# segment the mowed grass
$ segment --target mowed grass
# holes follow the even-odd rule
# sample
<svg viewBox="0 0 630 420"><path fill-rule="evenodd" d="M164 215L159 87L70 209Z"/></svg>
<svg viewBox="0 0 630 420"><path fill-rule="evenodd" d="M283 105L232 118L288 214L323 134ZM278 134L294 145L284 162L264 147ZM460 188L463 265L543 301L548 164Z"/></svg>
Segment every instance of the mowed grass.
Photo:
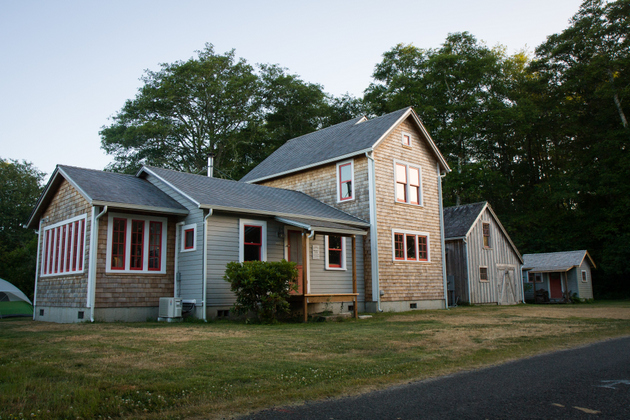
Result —
<svg viewBox="0 0 630 420"><path fill-rule="evenodd" d="M461 307L447 311L417 311L398 314L379 314L368 320L304 324L252 325L230 321L172 324L155 323L115 324L51 324L22 319L0 320L0 418L147 418L225 418L276 405L354 394L391 385L489 365L557 349L573 347L598 340L630 334L630 301L618 301L583 305L522 305L510 307Z"/></svg>

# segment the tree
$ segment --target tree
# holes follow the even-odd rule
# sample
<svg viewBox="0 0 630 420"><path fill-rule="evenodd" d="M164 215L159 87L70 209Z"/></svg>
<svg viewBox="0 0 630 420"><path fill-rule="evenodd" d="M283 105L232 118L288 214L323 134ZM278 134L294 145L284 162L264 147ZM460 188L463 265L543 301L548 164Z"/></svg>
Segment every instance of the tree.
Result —
<svg viewBox="0 0 630 420"><path fill-rule="evenodd" d="M41 193L41 184L45 174L36 169L31 163L25 161L7 160L0 158L0 276L13 284L29 296L33 296L36 260L37 238L34 232L24 227Z"/></svg>
<svg viewBox="0 0 630 420"><path fill-rule="evenodd" d="M215 53L212 44L206 44L205 49L197 51L198 57L169 64L162 64L159 71L146 71L141 80L145 83L133 100L128 100L122 109L113 118L113 123L100 131L103 149L116 159L109 169L126 172L134 172L143 163L197 174L207 168L207 154L214 153L216 166L229 173L230 165L240 143L250 141L243 133L255 131L255 126L261 122L260 84L252 66L242 59L236 60L234 50L221 55Z"/></svg>

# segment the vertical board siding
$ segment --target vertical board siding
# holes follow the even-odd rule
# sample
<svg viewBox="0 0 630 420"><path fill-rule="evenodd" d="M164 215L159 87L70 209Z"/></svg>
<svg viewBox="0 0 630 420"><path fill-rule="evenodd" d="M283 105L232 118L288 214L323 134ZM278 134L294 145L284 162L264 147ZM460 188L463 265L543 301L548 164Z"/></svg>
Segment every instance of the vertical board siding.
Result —
<svg viewBox="0 0 630 420"><path fill-rule="evenodd" d="M461 302L469 302L468 285L468 281L466 263L465 246L463 240L456 240L452 241L447 241L445 244L446 250L447 276L454 276L454 304L457 299Z"/></svg>
<svg viewBox="0 0 630 420"><path fill-rule="evenodd" d="M517 278L512 280L512 285L515 289L516 300L513 299L511 289L506 286L506 291L510 297L510 303L517 303L522 301L521 263L511 246L489 211L485 209L480 218L469 233L467 241L470 283L470 303L477 304L495 303L500 304L500 288L503 272L499 270L499 265L507 265L514 266L513 276ZM490 223L490 234L491 248L487 249L483 247L483 223ZM488 267L488 282L480 282L480 267ZM504 294L504 304L506 299Z"/></svg>
<svg viewBox="0 0 630 420"><path fill-rule="evenodd" d="M181 252L181 242L183 239L181 230L181 226L178 226L179 231L179 242L175 244L175 249L178 254L178 270L180 274L180 283L179 297L186 299L196 299L199 304L202 300L203 274L203 247L204 211L195 204L155 176L148 174L146 179L160 189L184 206L190 212L187 216L179 219L178 222L182 222L186 225L196 224L196 251Z"/></svg>
<svg viewBox="0 0 630 420"><path fill-rule="evenodd" d="M444 300L444 288L442 266L442 246L441 242L439 198L437 160L422 134L410 117L394 128L391 132L376 148L374 153L375 171L376 204L378 232L379 285L384 294L380 300L387 302L418 300ZM402 262L393 260L392 229L425 232L429 234L429 262ZM420 166L422 190L422 206L406 204L396 202L394 168L394 161ZM403 132L411 134L412 147L403 146L401 141Z"/></svg>
<svg viewBox="0 0 630 420"><path fill-rule="evenodd" d="M591 270L591 267L587 256L578 268L579 272L577 272L578 284L578 289L579 291L578 296L583 299L592 299L593 297ZM584 270L587 272L587 282L582 282L581 277L581 271Z"/></svg>

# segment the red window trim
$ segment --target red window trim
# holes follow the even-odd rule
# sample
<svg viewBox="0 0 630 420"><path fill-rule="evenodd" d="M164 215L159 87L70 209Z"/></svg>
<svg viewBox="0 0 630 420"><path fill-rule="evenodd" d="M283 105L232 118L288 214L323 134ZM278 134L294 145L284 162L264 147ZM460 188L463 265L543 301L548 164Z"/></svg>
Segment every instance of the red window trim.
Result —
<svg viewBox="0 0 630 420"><path fill-rule="evenodd" d="M343 238L342 236L334 235L329 235L328 238L328 246L327 250L328 254L328 267L331 268L343 268L343 247L344 243ZM339 260L341 264L331 264L330 261L330 254L331 250L333 252L338 252L340 256ZM330 236L340 237L340 248L331 248L330 245Z"/></svg>
<svg viewBox="0 0 630 420"><path fill-rule="evenodd" d="M72 223L74 236L73 237L72 250L73 248L72 267L72 271L76 271L77 267L77 255L78 251L79 231L79 225L80 225L79 221L74 221L76 222Z"/></svg>
<svg viewBox="0 0 630 420"><path fill-rule="evenodd" d="M80 220L80 245L79 258L78 271L82 271L83 267L84 249L84 235L85 223L85 219L81 219L83 220Z"/></svg>
<svg viewBox="0 0 630 420"><path fill-rule="evenodd" d="M338 166L339 172L339 201L344 201L353 199L352 182L352 162L349 162ZM351 172L350 179L344 180L342 177L342 168L346 166L350 166L351 170ZM342 195L343 189L343 185L349 183L350 183L350 196L348 197L343 198Z"/></svg>
<svg viewBox="0 0 630 420"><path fill-rule="evenodd" d="M397 260L404 261L406 252L405 251L405 235L401 233L396 233L395 231L394 236L394 259ZM400 244L400 250L403 256L399 257L396 254L396 245L397 245Z"/></svg>
<svg viewBox="0 0 630 420"><path fill-rule="evenodd" d="M112 221L113 224L112 229L112 245L111 258L110 265L112 270L124 270L126 261L125 262L126 250L126 234L127 218L113 218ZM120 261L122 262L122 266L114 266L113 261L115 257L120 257ZM122 221L123 230L116 230L116 221ZM118 245L122 245L122 255L119 255L113 251L118 249ZM122 234L122 242L117 242L115 241L117 234Z"/></svg>
<svg viewBox="0 0 630 420"><path fill-rule="evenodd" d="M187 250L194 249L194 242L195 238L194 237L194 233L195 229L193 228L189 228L191 229L186 229L184 232L184 249ZM187 246L187 236L190 231L192 235L192 244L189 246Z"/></svg>
<svg viewBox="0 0 630 420"><path fill-rule="evenodd" d="M143 255L144 256L144 236L145 220L140 220L132 219L131 224L131 235L130 264L130 270L142 271L144 267ZM134 228L134 224L141 223L142 229L140 235L140 240L138 243L136 235L138 235ZM134 259L138 257L135 253L136 247L138 244L140 250L139 261L139 266L132 266ZM136 239L136 241L133 240Z"/></svg>
<svg viewBox="0 0 630 420"><path fill-rule="evenodd" d="M418 261L428 261L428 243L427 236L421 235L417 235L418 247ZM421 240L422 239L425 241L421 242ZM424 255L424 257L421 256Z"/></svg>
<svg viewBox="0 0 630 420"><path fill-rule="evenodd" d="M47 274L48 272L48 260L49 249L50 231L48 230L47 229L44 241L45 245L45 251L43 255L43 259L42 263L43 267L43 274Z"/></svg>
<svg viewBox="0 0 630 420"><path fill-rule="evenodd" d="M149 264L148 271L161 271L162 244L162 222L156 221L150 221L149 226ZM156 258L157 262L157 267L151 267L151 260ZM153 231L152 226L158 226L158 227L154 234ZM151 252L156 248L158 252L154 255ZM153 241L153 237L157 237L157 241Z"/></svg>
<svg viewBox="0 0 630 420"><path fill-rule="evenodd" d="M258 225L249 225L245 224L243 230L243 247L250 245L251 246L258 246L258 255L259 253L258 261L262 261L262 249L263 233L262 226ZM260 233L260 243L248 242L245 241L245 234L248 227L259 229Z"/></svg>
<svg viewBox="0 0 630 420"><path fill-rule="evenodd" d="M59 268L59 261L60 241L60 227L55 228L56 232L55 238L56 240L55 245L54 266L54 273L57 273Z"/></svg>
<svg viewBox="0 0 630 420"><path fill-rule="evenodd" d="M71 274L76 273L82 270L83 242L84 218L73 218L55 224L44 229L43 240L43 248L41 260L41 275ZM77 261L79 264L77 268Z"/></svg>

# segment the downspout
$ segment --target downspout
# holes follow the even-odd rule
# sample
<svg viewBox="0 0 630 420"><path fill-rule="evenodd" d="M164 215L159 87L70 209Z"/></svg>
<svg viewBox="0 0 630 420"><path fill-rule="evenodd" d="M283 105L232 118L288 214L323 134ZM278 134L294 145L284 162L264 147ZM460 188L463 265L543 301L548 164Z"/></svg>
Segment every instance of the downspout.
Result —
<svg viewBox="0 0 630 420"><path fill-rule="evenodd" d="M445 309L449 309L448 300L448 290L447 281L446 266L445 243L445 238L444 221L443 212L442 189L442 178L447 175L440 173L440 165L438 161L437 166L438 177L439 217L440 228L441 250L442 265L443 283L444 291Z"/></svg>
<svg viewBox="0 0 630 420"><path fill-rule="evenodd" d="M521 282L522 288L522 303L525 304L525 293L524 282L522 266L521 264L520 275ZM535 286L535 281L534 284Z"/></svg>
<svg viewBox="0 0 630 420"><path fill-rule="evenodd" d="M92 215L90 239L89 271L88 276L88 300L87 305L90 309L90 322L94 322L95 298L95 286L97 253L98 233L98 221L108 210L108 206L106 205L101 213L96 216L96 206L92 206Z"/></svg>
<svg viewBox="0 0 630 420"><path fill-rule="evenodd" d="M184 225L186 221L183 221L176 224L175 252L174 263L174 297L180 297L179 289L177 285L178 269L178 258L181 247L178 250L178 246L180 239L180 227Z"/></svg>
<svg viewBox="0 0 630 420"><path fill-rule="evenodd" d="M381 305L381 294L379 277L378 254L378 242L376 212L375 176L375 162L371 152L365 152L365 155L368 160L368 176L369 198L370 233L370 243L372 284L372 301L374 301L374 294L376 294L377 308L378 312L382 312Z"/></svg>
<svg viewBox="0 0 630 420"><path fill-rule="evenodd" d="M204 218L204 233L203 256L203 270L202 293L202 318L204 322L207 322L207 310L206 306L207 294L207 268L208 264L207 259L207 255L208 249L207 244L208 228L208 224L207 220L213 213L213 209L209 209L208 214Z"/></svg>
<svg viewBox="0 0 630 420"><path fill-rule="evenodd" d="M41 239L40 235L41 231L41 226L44 219L40 218L38 231L37 232L38 239L37 252L35 280L34 288L33 305L33 320L35 320L36 315L35 306L36 308L37 288L39 271L40 261L40 245ZM47 219L49 218L44 218Z"/></svg>

